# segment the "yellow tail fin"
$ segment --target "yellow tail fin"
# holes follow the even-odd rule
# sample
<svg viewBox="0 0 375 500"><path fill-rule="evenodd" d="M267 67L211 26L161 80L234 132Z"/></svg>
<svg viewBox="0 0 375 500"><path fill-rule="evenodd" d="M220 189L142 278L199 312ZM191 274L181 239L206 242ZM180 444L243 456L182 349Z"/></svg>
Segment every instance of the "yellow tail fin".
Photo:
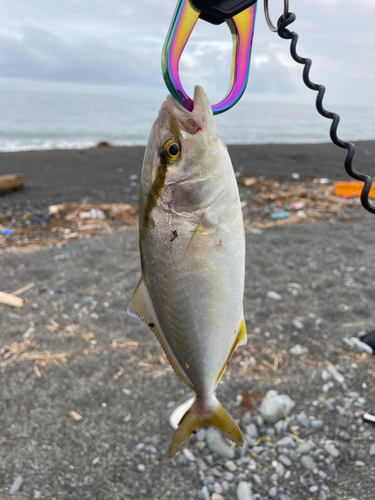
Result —
<svg viewBox="0 0 375 500"><path fill-rule="evenodd" d="M208 424L218 429L227 437L241 446L244 444L242 433L236 423L230 415L218 401L214 413L200 414L195 411L196 399L191 407L182 418L176 431L170 443L168 451L168 457L171 458L175 453L181 449L192 433L196 432L203 424Z"/></svg>

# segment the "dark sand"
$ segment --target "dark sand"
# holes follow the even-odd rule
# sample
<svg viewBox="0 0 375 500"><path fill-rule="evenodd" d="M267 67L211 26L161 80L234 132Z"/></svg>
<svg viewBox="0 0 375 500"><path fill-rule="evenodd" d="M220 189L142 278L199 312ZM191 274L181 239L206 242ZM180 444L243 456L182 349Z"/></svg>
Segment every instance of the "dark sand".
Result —
<svg viewBox="0 0 375 500"><path fill-rule="evenodd" d="M150 331L140 322L126 315L126 307L140 275L137 230L124 230L112 235L74 241L60 248L46 248L33 253L0 255L0 290L13 291L33 281L35 287L24 293L25 307L19 311L0 304L0 347L23 340L23 335L33 323L35 330L32 339L39 341L34 352L71 353L71 359L66 363L38 366L42 378L37 377L31 361L14 362L0 369L0 500L8 499L9 488L18 474L24 477L22 491L11 498L33 498L36 489L43 499L152 500L194 500L201 485L195 463L180 467L176 459L168 460L165 453L173 432L168 423L171 402L178 403L188 392L175 375L156 362L163 352ZM246 376L240 374L235 355L218 390L219 399L235 418L241 417L241 408L235 405L236 396L246 390L257 390L263 397L270 388L291 395L297 406L295 413L302 411L323 419L330 426L329 439L337 439L335 420L336 414L323 405L312 408L322 390L321 367L315 363L326 361L342 366L354 381L351 389L366 398L366 411L374 412L375 394L372 359L362 360L343 347L342 336L356 335L361 327L342 327L344 323L375 322L374 217L356 206L356 222L333 223L329 222L291 224L267 229L261 234L247 233L247 270L244 308L249 337L249 353L259 362L273 362L269 349L284 358L278 370L249 371ZM134 202L137 198L137 180L129 181L129 175L139 175L143 148L109 148L100 150L35 152L0 154L0 173L20 172L25 175L26 190L0 197L0 208L23 211L66 201L79 201L86 196L93 202ZM298 172L302 175L346 179L341 162L345 153L329 145L265 146L234 146L230 150L235 168L258 175L283 176ZM343 442L337 467L338 477L329 483L329 499L373 500L375 460L369 456L367 443L353 441ZM375 142L359 143L358 165L374 174ZM288 351L296 342L307 348L311 365L289 356ZM154 456L135 447L154 435L159 439ZM348 456L348 448L368 450L359 459L365 463L365 467L354 467ZM109 346L113 339L139 341L138 347L118 349ZM48 328L51 319L63 326L75 320L75 329L55 333ZM312 497L305 486L300 486L298 496L291 495L292 500ZM292 319L301 317L305 327L294 335ZM291 282L303 285L296 295L291 294L286 285ZM343 389L336 385L328 396L342 399ZM267 292L272 290L282 295L280 302L267 298ZM84 418L77 422L69 415L72 409ZM199 457L194 437L188 446ZM137 464L145 464L145 472L137 471ZM231 490L225 498L234 500L235 494ZM114 380L121 365L125 372Z"/></svg>
<svg viewBox="0 0 375 500"><path fill-rule="evenodd" d="M108 202L125 203L133 203L138 201L138 182L129 180L129 176L140 175L144 147L125 147L123 148L106 148L83 150L60 150L11 153L0 153L0 175L19 172L25 176L25 191L0 198L0 203L8 203L23 210L29 204L34 208L44 208L49 205L65 202L79 201L87 196L92 203ZM302 176L325 177L332 179L349 179L343 167L345 152L332 144L284 145L267 144L261 145L230 146L229 150L235 170L259 176L282 178L296 172ZM359 170L375 177L375 141L358 142L354 164Z"/></svg>

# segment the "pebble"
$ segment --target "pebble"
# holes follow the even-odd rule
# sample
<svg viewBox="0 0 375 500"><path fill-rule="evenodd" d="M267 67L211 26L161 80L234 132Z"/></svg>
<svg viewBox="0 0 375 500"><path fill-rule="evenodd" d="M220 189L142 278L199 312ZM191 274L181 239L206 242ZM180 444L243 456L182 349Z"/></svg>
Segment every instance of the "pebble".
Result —
<svg viewBox="0 0 375 500"><path fill-rule="evenodd" d="M285 437L283 438L277 442L275 446L277 447L294 448L296 447L296 443L295 442L292 438L288 437Z"/></svg>
<svg viewBox="0 0 375 500"><path fill-rule="evenodd" d="M344 441L350 441L350 437L351 438L349 433L343 430L339 432L339 438L343 440Z"/></svg>
<svg viewBox="0 0 375 500"><path fill-rule="evenodd" d="M186 466L188 463L188 461L183 454L179 454L179 456L177 458L177 463L182 466Z"/></svg>
<svg viewBox="0 0 375 500"><path fill-rule="evenodd" d="M246 426L246 432L248 435L254 439L258 439L259 435L259 433L256 425L252 423Z"/></svg>
<svg viewBox="0 0 375 500"><path fill-rule="evenodd" d="M300 346L296 345L292 347L289 352L293 355L298 357L302 355L303 353L303 351Z"/></svg>
<svg viewBox="0 0 375 500"><path fill-rule="evenodd" d="M196 460L196 462L198 469L204 472L205 471L208 469L207 465L203 459L199 457L197 457Z"/></svg>
<svg viewBox="0 0 375 500"><path fill-rule="evenodd" d="M34 500L40 499L41 497L41 491L37 490L34 490L34 497L33 495Z"/></svg>
<svg viewBox="0 0 375 500"><path fill-rule="evenodd" d="M289 496L285 494L279 494L279 500L291 500Z"/></svg>
<svg viewBox="0 0 375 500"><path fill-rule="evenodd" d="M310 443L306 441L305 441L301 443L300 443L297 448L296 451L297 453L304 454L308 453L311 451L312 447Z"/></svg>
<svg viewBox="0 0 375 500"><path fill-rule="evenodd" d="M146 468L144 464L138 464L137 466L137 470L140 472L144 472Z"/></svg>
<svg viewBox="0 0 375 500"><path fill-rule="evenodd" d="M354 464L356 467L361 467L365 466L365 463L361 461L355 461Z"/></svg>
<svg viewBox="0 0 375 500"><path fill-rule="evenodd" d="M293 319L292 323L295 328L299 329L303 329L304 326L302 322L299 318L294 318L296 319Z"/></svg>
<svg viewBox="0 0 375 500"><path fill-rule="evenodd" d="M282 410L283 408L288 415L295 405L294 401L287 395L279 395L274 391L268 391L260 406L259 411L264 420L269 423L273 424L282 419L284 419L284 414Z"/></svg>
<svg viewBox="0 0 375 500"><path fill-rule="evenodd" d="M14 494L19 491L23 483L23 478L20 474L15 480L9 491L10 494Z"/></svg>
<svg viewBox="0 0 375 500"><path fill-rule="evenodd" d="M240 481L238 484L236 492L237 496L237 500L252 500L251 486L250 483L244 481Z"/></svg>
<svg viewBox="0 0 375 500"><path fill-rule="evenodd" d="M286 420L280 420L274 425L274 429L275 428L277 433L279 434L283 431L284 431L288 428L288 424L287 424Z"/></svg>
<svg viewBox="0 0 375 500"><path fill-rule="evenodd" d="M262 483L262 481L259 475L255 474L253 476L253 480L259 485L263 484Z"/></svg>
<svg viewBox="0 0 375 500"><path fill-rule="evenodd" d="M338 371L333 365L328 365L327 370L338 383L340 384L344 383L345 377L340 373Z"/></svg>
<svg viewBox="0 0 375 500"><path fill-rule="evenodd" d="M327 383L322 386L322 390L325 394L326 393L333 387L334 387L334 383L331 381Z"/></svg>
<svg viewBox="0 0 375 500"><path fill-rule="evenodd" d="M228 445L219 431L209 426L206 437L208 448L213 452L224 458L233 459L235 455L235 451Z"/></svg>
<svg viewBox="0 0 375 500"><path fill-rule="evenodd" d="M374 351L372 347L365 343L357 339L355 343L355 346L359 353L365 353L371 355L371 356L374 355Z"/></svg>
<svg viewBox="0 0 375 500"><path fill-rule="evenodd" d="M332 442L326 442L324 446L324 448L329 454L335 458L337 458L340 454L340 453Z"/></svg>
<svg viewBox="0 0 375 500"><path fill-rule="evenodd" d="M315 430L320 431L322 431L324 428L324 422L320 420L314 420L310 422L311 427Z"/></svg>
<svg viewBox="0 0 375 500"><path fill-rule="evenodd" d="M349 348L353 348L355 347L355 343L351 340L349 338L345 338L345 336L342 340L346 346L351 347Z"/></svg>
<svg viewBox="0 0 375 500"><path fill-rule="evenodd" d="M302 455L301 462L302 464L306 469L311 470L315 469L317 466L313 458L308 455L304 455L303 457Z"/></svg>
<svg viewBox="0 0 375 500"><path fill-rule="evenodd" d="M198 493L198 498L201 500L210 500L209 490L208 490L207 486L203 486L203 487Z"/></svg>
<svg viewBox="0 0 375 500"><path fill-rule="evenodd" d="M197 441L204 441L206 436L206 430L204 428L200 428L197 433L196 435Z"/></svg>
<svg viewBox="0 0 375 500"><path fill-rule="evenodd" d="M325 492L322 489L319 493L318 499L321 500L327 500L327 496Z"/></svg>
<svg viewBox="0 0 375 500"><path fill-rule="evenodd" d="M276 474L280 477L282 477L284 476L285 470L284 466L280 463L278 463L276 468L275 470Z"/></svg>
<svg viewBox="0 0 375 500"><path fill-rule="evenodd" d="M230 472L234 472L238 469L237 468L236 464L232 461L228 460L229 461L225 462L225 466Z"/></svg>
<svg viewBox="0 0 375 500"><path fill-rule="evenodd" d="M327 370L324 369L322 372L321 376L323 380L323 381L327 382L332 378L330 374Z"/></svg>
<svg viewBox="0 0 375 500"><path fill-rule="evenodd" d="M185 448L183 450L183 454L186 459L191 462L195 462L196 459L192 452L189 449Z"/></svg>
<svg viewBox="0 0 375 500"><path fill-rule="evenodd" d="M375 444L372 444L370 447L370 456L375 456Z"/></svg>
<svg viewBox="0 0 375 500"><path fill-rule="evenodd" d="M290 459L284 455L280 454L278 458L279 462L280 462L284 465L288 467L291 466L292 463Z"/></svg>
<svg viewBox="0 0 375 500"><path fill-rule="evenodd" d="M221 494L215 493L213 493L211 497L211 500L224 500L224 498Z"/></svg>
<svg viewBox="0 0 375 500"><path fill-rule="evenodd" d="M276 487L272 487L269 491L268 493L269 497L273 498L277 496L277 489Z"/></svg>
<svg viewBox="0 0 375 500"><path fill-rule="evenodd" d="M215 493L220 494L222 493L223 489L221 485L217 482L215 482L213 486L214 488Z"/></svg>
<svg viewBox="0 0 375 500"><path fill-rule="evenodd" d="M310 493L316 493L319 489L319 487L315 485L314 485L310 487L309 490Z"/></svg>
<svg viewBox="0 0 375 500"><path fill-rule="evenodd" d="M274 299L275 300L281 300L281 295L276 292L272 291L268 291L270 292L267 292L267 297L270 298Z"/></svg>
<svg viewBox="0 0 375 500"><path fill-rule="evenodd" d="M310 426L310 420L303 414L299 414L297 418L298 422L306 428L309 428Z"/></svg>

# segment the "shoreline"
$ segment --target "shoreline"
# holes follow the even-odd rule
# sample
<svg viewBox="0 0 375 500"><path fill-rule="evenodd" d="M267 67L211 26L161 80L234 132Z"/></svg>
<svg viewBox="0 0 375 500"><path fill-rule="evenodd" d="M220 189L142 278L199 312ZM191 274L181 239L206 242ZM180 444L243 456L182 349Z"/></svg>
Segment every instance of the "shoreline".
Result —
<svg viewBox="0 0 375 500"><path fill-rule="evenodd" d="M0 196L0 205L16 207L21 210L42 209L47 206L64 202L78 202L85 198L94 203L132 203L138 203L139 181L145 146L124 146L120 147L106 147L77 150L41 150L0 153L0 175L19 173L24 174L25 190ZM301 179L309 177L324 177L334 180L350 180L344 169L345 150L340 149L331 143L228 145L234 171L269 178L281 179L290 177L292 173L299 173ZM356 143L357 151L353 162L354 168L371 176L375 176L375 141L361 141Z"/></svg>

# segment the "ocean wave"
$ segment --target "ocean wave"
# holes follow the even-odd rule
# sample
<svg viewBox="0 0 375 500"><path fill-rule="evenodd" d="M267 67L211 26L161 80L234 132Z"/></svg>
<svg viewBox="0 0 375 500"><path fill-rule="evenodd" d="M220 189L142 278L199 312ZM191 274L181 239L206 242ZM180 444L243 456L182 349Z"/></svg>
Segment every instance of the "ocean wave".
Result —
<svg viewBox="0 0 375 500"><path fill-rule="evenodd" d="M101 141L86 139L80 140L46 140L24 141L20 140L16 141L9 141L0 140L0 152L20 152L24 151L47 150L82 149L87 149L91 148ZM147 142L142 140L136 141L110 141L106 140L110 145L115 147L130 146L145 146Z"/></svg>

